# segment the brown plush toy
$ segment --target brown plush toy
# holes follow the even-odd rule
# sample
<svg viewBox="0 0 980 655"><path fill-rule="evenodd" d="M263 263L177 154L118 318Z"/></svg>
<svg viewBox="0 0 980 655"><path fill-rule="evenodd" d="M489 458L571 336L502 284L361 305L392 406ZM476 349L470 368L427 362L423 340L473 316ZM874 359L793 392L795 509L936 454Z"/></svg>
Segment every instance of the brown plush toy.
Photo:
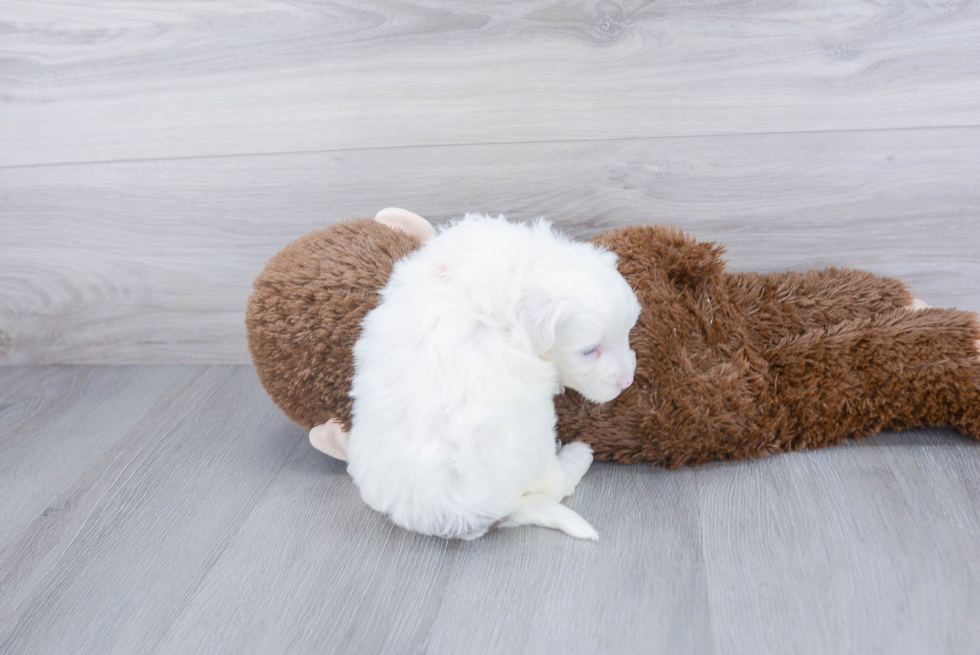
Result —
<svg viewBox="0 0 980 655"><path fill-rule="evenodd" d="M597 460L644 461L670 467L832 445L843 440L924 425L949 425L980 439L980 325L974 313L930 308L914 298L902 282L861 271L835 268L804 273L726 273L720 245L697 242L674 228L643 226L612 230L592 238L619 256L619 267L644 308L629 338L638 358L633 385L611 402L597 406L570 390L555 399L560 439L591 444ZM299 238L273 257L255 282L246 317L250 350L260 379L276 404L292 419L311 431L311 443L324 452L345 460L352 402L348 395L353 374L352 350L362 317L377 304L377 296L398 259L418 248L433 231L424 219L403 210L388 209L373 219L339 223Z"/></svg>

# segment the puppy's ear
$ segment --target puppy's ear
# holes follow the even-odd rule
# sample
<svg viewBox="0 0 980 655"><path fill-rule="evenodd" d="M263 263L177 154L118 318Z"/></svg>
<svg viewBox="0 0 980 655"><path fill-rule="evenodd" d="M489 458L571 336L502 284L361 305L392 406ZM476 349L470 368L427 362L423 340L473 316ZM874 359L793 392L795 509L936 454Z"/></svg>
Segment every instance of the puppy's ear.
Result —
<svg viewBox="0 0 980 655"><path fill-rule="evenodd" d="M542 354L548 351L554 346L557 326L563 310L563 303L559 299L548 293L541 291L531 291L524 296L520 303L518 311L518 318L528 334L537 353Z"/></svg>

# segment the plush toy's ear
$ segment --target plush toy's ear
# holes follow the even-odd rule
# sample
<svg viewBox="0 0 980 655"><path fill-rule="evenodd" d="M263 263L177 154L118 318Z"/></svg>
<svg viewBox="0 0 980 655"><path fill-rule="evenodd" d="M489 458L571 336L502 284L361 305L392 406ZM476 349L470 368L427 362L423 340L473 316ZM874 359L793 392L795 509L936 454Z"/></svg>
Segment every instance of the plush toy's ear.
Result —
<svg viewBox="0 0 980 655"><path fill-rule="evenodd" d="M528 334L538 354L542 354L550 350L555 342L557 326L563 309L563 303L553 295L540 291L532 291L525 295L521 301L518 310L518 318Z"/></svg>
<svg viewBox="0 0 980 655"><path fill-rule="evenodd" d="M341 423L335 419L330 419L327 423L316 426L311 429L309 436L311 445L317 450L339 460L347 461L347 453L348 434L344 431Z"/></svg>
<svg viewBox="0 0 980 655"><path fill-rule="evenodd" d="M375 217L376 221L393 228L398 229L423 240L426 240L435 234L433 226L424 218L416 214L400 208L385 208L378 212Z"/></svg>

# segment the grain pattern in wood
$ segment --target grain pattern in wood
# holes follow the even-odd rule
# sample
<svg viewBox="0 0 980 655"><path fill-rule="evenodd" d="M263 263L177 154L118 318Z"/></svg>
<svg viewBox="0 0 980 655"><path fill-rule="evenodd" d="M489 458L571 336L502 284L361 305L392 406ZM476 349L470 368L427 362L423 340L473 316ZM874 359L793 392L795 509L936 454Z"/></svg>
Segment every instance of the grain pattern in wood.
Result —
<svg viewBox="0 0 980 655"><path fill-rule="evenodd" d="M980 125L980 5L970 2L910 3L845 0L829 5L819 1L732 3L548 0L466 3L438 0L403 2L290 2L284 1L176 3L166 1L84 3L7 0L0 11L0 21L15 27L0 34L0 70L4 71L0 110L0 165L10 165L430 145L531 142L662 136Z"/></svg>
<svg viewBox="0 0 980 655"><path fill-rule="evenodd" d="M942 429L887 435L828 449L674 471L603 463L592 468L569 503L596 525L602 540L587 544L538 527L497 531L473 543L447 542L402 532L363 505L342 464L315 452L267 400L248 366L179 369L100 367L56 370L0 369L0 382L26 372L13 398L43 398L29 422L40 439L51 425L73 426L87 408L119 407L147 380L160 379L149 408L121 439L107 428L105 443L116 441L58 492L59 512L41 512L0 551L0 653L286 653L613 652L742 653L961 653L976 645L980 600L977 486L980 450L976 442ZM50 410L59 387L68 389L65 413Z"/></svg>
<svg viewBox="0 0 980 655"><path fill-rule="evenodd" d="M40 514L0 551L0 569L16 583L1 586L5 596L0 604L0 653L43 652L133 653L151 650L177 615L303 435L271 406L250 367L207 369L190 384L160 389L155 406L111 450L89 466L50 503L60 511Z"/></svg>
<svg viewBox="0 0 980 655"><path fill-rule="evenodd" d="M980 231L975 228L980 205L980 128L714 137L390 150L0 169L0 321L0 363L248 362L242 316L252 281L268 258L293 238L337 220L371 215L383 205L402 205L440 222L469 210L505 213L517 220L544 215L579 237L632 222L671 223L729 247L730 267L745 270L850 265L904 278L929 304L980 310Z"/></svg>
<svg viewBox="0 0 980 655"><path fill-rule="evenodd" d="M943 440L942 447L936 447L936 441L909 437L909 448L922 476L932 485L934 494L939 500L938 510L960 544L961 550L975 553L976 544L980 544L980 458L976 455L977 443L968 437L950 438L944 434L935 438ZM967 558L971 579L980 582L980 555ZM975 624L980 624L980 610L975 601L971 617L976 619ZM975 641L980 644L980 636Z"/></svg>
<svg viewBox="0 0 980 655"><path fill-rule="evenodd" d="M37 373L36 367L26 366L0 366L0 417L3 417L3 412L16 409L17 405L12 402L6 402L7 397L19 391L21 383ZM10 420L9 416L1 418L6 426L6 421ZM0 440L4 437L0 433Z"/></svg>
<svg viewBox="0 0 980 655"><path fill-rule="evenodd" d="M943 506L961 507L964 498L930 485L908 444L935 455L951 447L976 464L980 454L975 441L964 448L955 434L919 431L878 437L857 444L742 463L720 463L699 468L701 523L715 643L718 653L952 653L969 652L980 639L980 583L974 563L980 554L977 542L960 538L944 516ZM931 475L944 478L950 468L933 467Z"/></svg>
<svg viewBox="0 0 980 655"><path fill-rule="evenodd" d="M714 653L705 567L701 549L695 476L691 470L668 471L641 465L627 466L604 463L594 465L568 502L598 530L601 540L596 544L573 541L558 532L533 529L494 532L457 554L449 584L427 643L426 653L482 652L487 653Z"/></svg>
<svg viewBox="0 0 980 655"><path fill-rule="evenodd" d="M180 654L199 650L214 653L334 652L339 653L418 653L439 606L457 549L467 546L398 530L363 503L344 465L301 444L293 454L202 584L162 643L159 652Z"/></svg>
<svg viewBox="0 0 980 655"><path fill-rule="evenodd" d="M695 516L675 507L695 508L692 495L682 498L693 477L639 467L600 467L601 489L587 482L571 505L604 527L603 547L568 539L556 532L529 528L498 531L474 543L443 542L398 531L362 504L342 465L298 448L204 583L162 646L163 653L184 653L194 649L227 653L312 652L328 647L336 653L581 652L645 652L651 642L676 646L678 653L704 649L710 637ZM290 548L269 540L268 534L289 535ZM634 548L639 540L659 555ZM281 614L266 611L269 606L290 608ZM618 517L636 512L635 521L621 521ZM647 493L659 494L656 500L648 502Z"/></svg>
<svg viewBox="0 0 980 655"><path fill-rule="evenodd" d="M168 389L193 376L193 371L179 367L153 368L119 367L108 373L103 369L92 367L47 367L20 369L31 374L0 401L2 428L0 432L0 547L38 515L63 511L64 507L50 504L54 498L66 499L58 493L102 455L113 448L159 399L158 389Z"/></svg>

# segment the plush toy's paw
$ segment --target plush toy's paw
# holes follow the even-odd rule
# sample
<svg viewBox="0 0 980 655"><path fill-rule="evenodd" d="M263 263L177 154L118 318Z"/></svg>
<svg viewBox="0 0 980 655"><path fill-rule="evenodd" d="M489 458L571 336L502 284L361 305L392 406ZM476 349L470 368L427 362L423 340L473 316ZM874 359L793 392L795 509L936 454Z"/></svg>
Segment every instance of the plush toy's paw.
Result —
<svg viewBox="0 0 980 655"><path fill-rule="evenodd" d="M385 208L378 212L375 217L376 221L393 228L403 231L424 241L435 234L435 230L431 224L424 218L412 212L398 208Z"/></svg>
<svg viewBox="0 0 980 655"><path fill-rule="evenodd" d="M330 419L327 423L313 427L309 434L310 443L315 449L339 460L347 461L347 454L348 434L344 431L341 423L335 419Z"/></svg>
<svg viewBox="0 0 980 655"><path fill-rule="evenodd" d="M930 308L931 306L918 298L913 298L912 303L906 308L912 311L918 311L923 309Z"/></svg>
<svg viewBox="0 0 980 655"><path fill-rule="evenodd" d="M576 487L593 462L593 452L591 446L583 442L575 442L564 445L560 450L557 455L570 487L568 494Z"/></svg>

